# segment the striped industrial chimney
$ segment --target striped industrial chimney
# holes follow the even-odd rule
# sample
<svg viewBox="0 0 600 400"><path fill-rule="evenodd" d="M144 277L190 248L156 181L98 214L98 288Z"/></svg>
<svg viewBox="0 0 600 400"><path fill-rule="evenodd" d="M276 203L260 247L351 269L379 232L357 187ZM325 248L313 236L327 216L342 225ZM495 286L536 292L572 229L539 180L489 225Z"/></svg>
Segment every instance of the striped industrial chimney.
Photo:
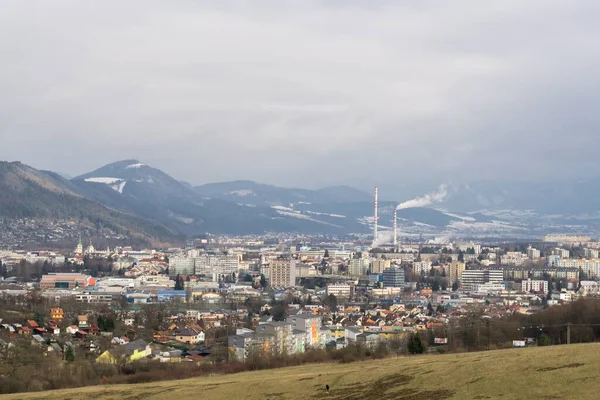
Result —
<svg viewBox="0 0 600 400"><path fill-rule="evenodd" d="M394 210L393 219L393 243L394 251L398 250L397 249L397 210Z"/></svg>
<svg viewBox="0 0 600 400"><path fill-rule="evenodd" d="M373 235L374 233L373 241L376 242L378 237L378 190L377 185L374 190L374 224Z"/></svg>

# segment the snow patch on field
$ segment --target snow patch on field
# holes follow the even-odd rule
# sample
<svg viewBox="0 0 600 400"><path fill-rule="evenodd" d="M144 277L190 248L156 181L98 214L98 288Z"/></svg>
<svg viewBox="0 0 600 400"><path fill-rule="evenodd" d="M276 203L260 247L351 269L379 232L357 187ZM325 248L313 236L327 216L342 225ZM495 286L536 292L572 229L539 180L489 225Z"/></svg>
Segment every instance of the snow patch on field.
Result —
<svg viewBox="0 0 600 400"><path fill-rule="evenodd" d="M283 211L278 209L276 210L278 214L290 217L307 220L313 222L334 227L341 228L340 226L330 223L323 221L318 220L311 217L294 211L291 212L287 211Z"/></svg>
<svg viewBox="0 0 600 400"><path fill-rule="evenodd" d="M270 207L276 210L279 211L298 212L291 208L283 206L274 205Z"/></svg>
<svg viewBox="0 0 600 400"><path fill-rule="evenodd" d="M475 218L467 216L463 216L458 214L456 214L442 210L437 210L448 216L470 222L475 222L476 220Z"/></svg>
<svg viewBox="0 0 600 400"><path fill-rule="evenodd" d="M256 196L256 194L251 190L235 190L228 193L229 195L244 196Z"/></svg>
<svg viewBox="0 0 600 400"><path fill-rule="evenodd" d="M489 222L478 222L472 223L464 221L452 221L447 227L454 230L463 231L493 232L509 231L522 230L526 230L526 228L513 225L503 221L497 221L496 220Z"/></svg>
<svg viewBox="0 0 600 400"><path fill-rule="evenodd" d="M320 215L332 217L339 218L346 218L346 216L337 214L333 214L325 213L310 211L305 211L306 213L314 215Z"/></svg>

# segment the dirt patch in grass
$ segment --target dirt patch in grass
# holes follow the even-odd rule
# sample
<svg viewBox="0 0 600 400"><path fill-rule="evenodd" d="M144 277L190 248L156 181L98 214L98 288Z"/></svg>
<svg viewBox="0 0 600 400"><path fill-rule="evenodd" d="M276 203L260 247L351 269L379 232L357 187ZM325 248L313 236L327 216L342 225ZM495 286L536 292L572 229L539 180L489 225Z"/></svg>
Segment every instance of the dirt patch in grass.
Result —
<svg viewBox="0 0 600 400"><path fill-rule="evenodd" d="M485 378L482 377L478 377L466 383L469 384L473 384Z"/></svg>
<svg viewBox="0 0 600 400"><path fill-rule="evenodd" d="M583 366L586 364L580 363L571 363L573 364L568 364L556 367L549 367L541 368L536 371L540 372L544 372L553 371L564 369L573 368L578 368Z"/></svg>
<svg viewBox="0 0 600 400"><path fill-rule="evenodd" d="M268 399L273 400L284 399L285 397L285 393L281 392L277 393L271 393L265 394L265 398Z"/></svg>
<svg viewBox="0 0 600 400"><path fill-rule="evenodd" d="M335 400L417 400L441 400L446 399L452 396L454 392L448 390L420 391L416 389L405 387L414 379L410 375L395 374L389 375L377 380L345 385L338 387L331 387L327 398ZM317 395L313 396L313 400L323 398L325 390L321 389Z"/></svg>

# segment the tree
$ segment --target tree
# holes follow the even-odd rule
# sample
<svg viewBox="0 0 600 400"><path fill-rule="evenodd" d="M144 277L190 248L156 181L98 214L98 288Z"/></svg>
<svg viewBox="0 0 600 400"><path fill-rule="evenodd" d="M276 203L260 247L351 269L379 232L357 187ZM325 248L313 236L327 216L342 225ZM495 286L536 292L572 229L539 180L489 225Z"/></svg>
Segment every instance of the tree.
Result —
<svg viewBox="0 0 600 400"><path fill-rule="evenodd" d="M260 279L260 285L262 288L266 288L267 286L267 282L265 277L262 273Z"/></svg>
<svg viewBox="0 0 600 400"><path fill-rule="evenodd" d="M330 252L326 249L324 253L324 257L323 255L324 258L328 258L330 257L329 253Z"/></svg>
<svg viewBox="0 0 600 400"><path fill-rule="evenodd" d="M425 348L420 334L416 331L413 335L409 336L408 342L408 346L407 344L409 354L422 354L425 352Z"/></svg>
<svg viewBox="0 0 600 400"><path fill-rule="evenodd" d="M46 320L44 313L40 311L35 311L34 314L34 320L38 325L43 326L45 323L45 318Z"/></svg>
<svg viewBox="0 0 600 400"><path fill-rule="evenodd" d="M273 318L273 321L284 321L286 317L286 309L284 305L282 304L276 304L271 310L271 314Z"/></svg>
<svg viewBox="0 0 600 400"><path fill-rule="evenodd" d="M546 334L542 334L538 339L538 345L541 346L548 346L551 344L550 337Z"/></svg>
<svg viewBox="0 0 600 400"><path fill-rule="evenodd" d="M110 316L104 316L100 315L97 319L98 326L101 330L106 332L110 332L114 331L115 327L115 323L114 319Z"/></svg>
<svg viewBox="0 0 600 400"><path fill-rule="evenodd" d="M438 281L436 280L434 280L432 284L432 291L436 292L440 290L440 285Z"/></svg>
<svg viewBox="0 0 600 400"><path fill-rule="evenodd" d="M72 346L66 346L65 356L65 360L68 362L72 362L75 361L75 357L74 353L73 348Z"/></svg>
<svg viewBox="0 0 600 400"><path fill-rule="evenodd" d="M325 305L329 307L330 311L334 311L337 310L337 306L338 302L337 303L337 298L334 294L330 294L324 298L323 303Z"/></svg>
<svg viewBox="0 0 600 400"><path fill-rule="evenodd" d="M432 305L430 301L427 306L428 312L428 316L434 315L433 314L434 310Z"/></svg>
<svg viewBox="0 0 600 400"><path fill-rule="evenodd" d="M452 291L457 291L459 287L459 281L457 280L455 280L452 285Z"/></svg>
<svg viewBox="0 0 600 400"><path fill-rule="evenodd" d="M184 283L182 277L178 274L176 277L175 281L175 285L174 289L177 290L183 290L184 286Z"/></svg>
<svg viewBox="0 0 600 400"><path fill-rule="evenodd" d="M0 275L3 279L7 279L8 277L8 270L7 266L0 261Z"/></svg>

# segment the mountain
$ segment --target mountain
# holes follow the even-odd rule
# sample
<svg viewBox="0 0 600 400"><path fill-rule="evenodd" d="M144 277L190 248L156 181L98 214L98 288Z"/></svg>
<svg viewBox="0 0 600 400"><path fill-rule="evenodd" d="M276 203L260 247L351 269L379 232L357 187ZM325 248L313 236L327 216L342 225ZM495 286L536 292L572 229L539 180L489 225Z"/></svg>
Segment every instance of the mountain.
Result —
<svg viewBox="0 0 600 400"><path fill-rule="evenodd" d="M113 233L143 239L148 241L173 236L173 233L161 226L147 220L111 209L97 202L84 197L79 192L77 187L56 173L38 170L18 162L0 162L0 217L7 219L43 219L68 220L78 224L99 227L109 230Z"/></svg>
<svg viewBox="0 0 600 400"><path fill-rule="evenodd" d="M355 220L342 220L329 216L303 215L297 212L273 208L271 204L280 204L301 199L311 200L319 198L328 201L341 199L349 195L358 195L362 193L349 188L330 188L319 191L307 191L299 189L283 189L251 182L234 182L206 185L199 190L137 160L125 160L109 164L89 173L73 178L71 182L82 196L95 200L110 207L129 212L157 222L174 231L189 235L195 235L208 232L213 233L247 234L268 232L339 233L350 231L360 231L365 228Z"/></svg>
<svg viewBox="0 0 600 400"><path fill-rule="evenodd" d="M342 203L365 202L372 201L372 195L350 187L344 186L329 187L316 190L285 188L248 181L238 181L213 183L195 187L196 193L202 196L217 198L237 203L246 204L271 206L276 205L287 205L295 203Z"/></svg>
<svg viewBox="0 0 600 400"><path fill-rule="evenodd" d="M284 188L247 181L222 182L193 187L137 160L125 160L112 163L69 180L56 173L36 170L20 163L0 163L0 217L16 219L23 218L54 218L79 221L90 226L103 226L114 231L145 238L178 238L203 234L261 234L267 232L321 233L325 234L368 233L372 230L373 200L371 194L345 186L336 186L315 190ZM491 235L495 232L511 235L539 234L552 231L570 232L600 225L600 215L596 201L600 192L600 179L584 182L516 183L482 182L448 185L448 195L443 202L431 204L428 208L406 208L398 211L398 227L406 235L437 234ZM379 231L388 236L393 224L392 218L397 202L379 201Z"/></svg>

